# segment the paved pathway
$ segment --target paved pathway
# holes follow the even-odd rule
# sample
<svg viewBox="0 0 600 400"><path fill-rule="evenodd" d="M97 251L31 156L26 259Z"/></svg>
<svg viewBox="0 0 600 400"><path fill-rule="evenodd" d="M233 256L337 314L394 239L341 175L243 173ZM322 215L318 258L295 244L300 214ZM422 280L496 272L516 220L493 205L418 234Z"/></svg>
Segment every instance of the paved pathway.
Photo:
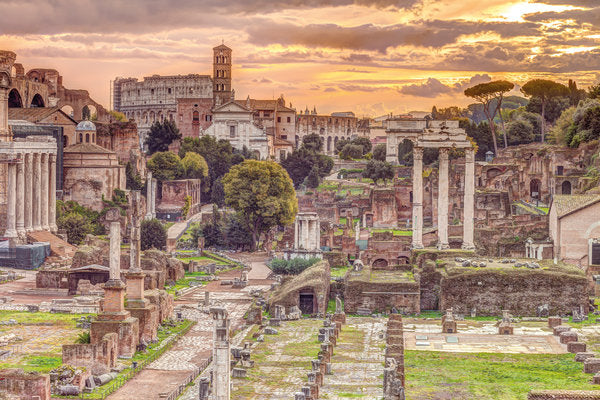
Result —
<svg viewBox="0 0 600 400"><path fill-rule="evenodd" d="M183 234L190 224L196 222L201 221L202 215L202 211L192 216L186 221L178 222L171 226L167 231L167 240L172 239L176 240L178 238Z"/></svg>

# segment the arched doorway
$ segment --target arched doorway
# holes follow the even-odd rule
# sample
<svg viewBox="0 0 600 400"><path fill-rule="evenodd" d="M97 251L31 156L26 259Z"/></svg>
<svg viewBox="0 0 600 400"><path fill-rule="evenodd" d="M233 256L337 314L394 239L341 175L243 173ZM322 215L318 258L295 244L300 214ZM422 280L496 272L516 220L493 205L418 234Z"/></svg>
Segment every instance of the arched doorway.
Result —
<svg viewBox="0 0 600 400"><path fill-rule="evenodd" d="M562 194L565 195L570 195L572 191L572 186L570 182L571 181L564 181L562 184Z"/></svg>
<svg viewBox="0 0 600 400"><path fill-rule="evenodd" d="M45 107L45 105L42 96L39 94L36 94L33 98L30 107L34 108L35 107Z"/></svg>
<svg viewBox="0 0 600 400"><path fill-rule="evenodd" d="M12 89L9 94L8 103L8 107L11 108L21 108L23 107L23 103L22 98L20 94L16 89Z"/></svg>
<svg viewBox="0 0 600 400"><path fill-rule="evenodd" d="M532 179L530 182L530 195L532 199L540 199L540 195L541 183L538 179Z"/></svg>

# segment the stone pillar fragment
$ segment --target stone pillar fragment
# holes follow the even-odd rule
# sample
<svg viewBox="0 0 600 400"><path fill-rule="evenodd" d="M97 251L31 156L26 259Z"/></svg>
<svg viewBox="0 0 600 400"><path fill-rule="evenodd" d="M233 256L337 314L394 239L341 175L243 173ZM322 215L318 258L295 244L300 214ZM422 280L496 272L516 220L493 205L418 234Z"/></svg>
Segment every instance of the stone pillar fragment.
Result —
<svg viewBox="0 0 600 400"><path fill-rule="evenodd" d="M412 249L423 249L423 243L422 239L423 231L423 210L422 206L423 200L423 148L414 147L413 150L413 172L412 176L413 182L413 203L412 224L413 228L412 245Z"/></svg>
<svg viewBox="0 0 600 400"><path fill-rule="evenodd" d="M41 153L41 184L40 205L40 209L41 229L45 231L49 231L48 207L49 203L49 154L45 153Z"/></svg>
<svg viewBox="0 0 600 400"><path fill-rule="evenodd" d="M474 240L474 212L475 180L474 149L465 149L465 159L466 163L465 168L464 204L463 241L462 248L466 250L471 250L475 249Z"/></svg>
<svg viewBox="0 0 600 400"><path fill-rule="evenodd" d="M52 154L50 155L49 172L49 198L48 213L49 227L51 232L55 233L58 229L56 222L56 155Z"/></svg>
<svg viewBox="0 0 600 400"><path fill-rule="evenodd" d="M147 220L152 219L152 172L148 171L147 175L146 184L146 214L145 219Z"/></svg>
<svg viewBox="0 0 600 400"><path fill-rule="evenodd" d="M229 332L229 322L227 310L222 307L211 307L210 312L214 321L213 348L213 386L212 391L214 400L230 400L230 369L231 363L230 359L231 355L230 351Z"/></svg>
<svg viewBox="0 0 600 400"><path fill-rule="evenodd" d="M449 248L448 237L448 215L449 185L448 180L449 148L441 148L439 151L439 172L438 183L439 187L438 192L438 244L437 246L439 250L447 249Z"/></svg>

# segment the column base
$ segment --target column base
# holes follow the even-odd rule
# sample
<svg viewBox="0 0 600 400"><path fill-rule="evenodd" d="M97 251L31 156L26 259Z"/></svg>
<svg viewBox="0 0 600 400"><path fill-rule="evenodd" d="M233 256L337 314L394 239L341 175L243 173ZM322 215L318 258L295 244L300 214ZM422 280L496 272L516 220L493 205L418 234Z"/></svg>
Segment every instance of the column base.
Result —
<svg viewBox="0 0 600 400"><path fill-rule="evenodd" d="M411 244L411 249L422 249L424 248L423 244L413 244L415 243Z"/></svg>
<svg viewBox="0 0 600 400"><path fill-rule="evenodd" d="M476 250L476 247L472 244L463 243L461 247L464 250Z"/></svg>
<svg viewBox="0 0 600 400"><path fill-rule="evenodd" d="M144 218L146 219L144 220L149 220L153 219L152 214L146 214Z"/></svg>
<svg viewBox="0 0 600 400"><path fill-rule="evenodd" d="M5 237L9 239L16 239L18 238L18 234L16 230L14 229L7 229L4 234L4 238Z"/></svg>
<svg viewBox="0 0 600 400"><path fill-rule="evenodd" d="M450 248L449 244L447 243L438 243L437 245L437 249L440 250L445 250Z"/></svg>
<svg viewBox="0 0 600 400"><path fill-rule="evenodd" d="M57 225L53 224L50 225L50 230L52 233L56 233L58 230L58 229Z"/></svg>
<svg viewBox="0 0 600 400"><path fill-rule="evenodd" d="M48 226L43 226L42 225L41 230L46 231L50 231L50 227Z"/></svg>

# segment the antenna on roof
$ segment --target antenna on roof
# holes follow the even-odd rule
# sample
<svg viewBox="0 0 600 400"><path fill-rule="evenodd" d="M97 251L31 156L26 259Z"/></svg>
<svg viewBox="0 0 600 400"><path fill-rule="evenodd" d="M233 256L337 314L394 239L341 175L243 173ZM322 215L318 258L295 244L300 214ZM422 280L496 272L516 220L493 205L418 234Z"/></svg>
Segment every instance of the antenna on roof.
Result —
<svg viewBox="0 0 600 400"><path fill-rule="evenodd" d="M224 39L222 39L222 45L224 45Z"/></svg>

